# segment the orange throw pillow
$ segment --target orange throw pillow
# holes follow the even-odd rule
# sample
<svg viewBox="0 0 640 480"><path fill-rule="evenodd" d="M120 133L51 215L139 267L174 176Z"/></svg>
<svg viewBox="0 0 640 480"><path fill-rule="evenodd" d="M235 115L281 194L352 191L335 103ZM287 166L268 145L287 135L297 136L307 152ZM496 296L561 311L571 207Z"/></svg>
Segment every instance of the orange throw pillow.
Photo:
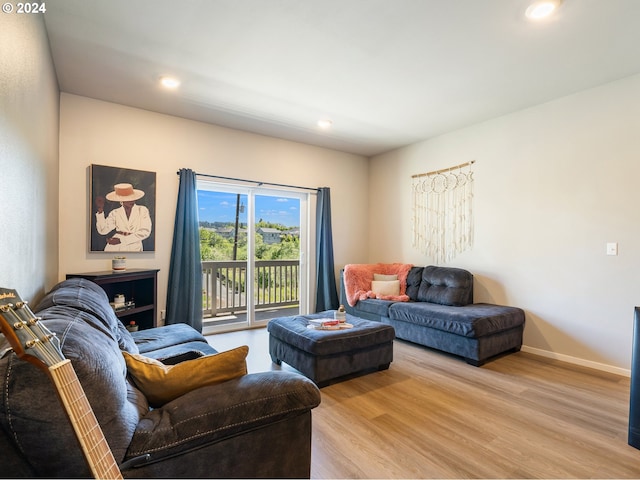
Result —
<svg viewBox="0 0 640 480"><path fill-rule="evenodd" d="M234 349L185 361L174 365L166 365L159 361L142 355L122 352L127 365L128 372L133 379L137 387L144 393L152 407L158 407L190 391L204 386L218 384L247 374L246 359L249 350L249 346L242 346Z"/></svg>

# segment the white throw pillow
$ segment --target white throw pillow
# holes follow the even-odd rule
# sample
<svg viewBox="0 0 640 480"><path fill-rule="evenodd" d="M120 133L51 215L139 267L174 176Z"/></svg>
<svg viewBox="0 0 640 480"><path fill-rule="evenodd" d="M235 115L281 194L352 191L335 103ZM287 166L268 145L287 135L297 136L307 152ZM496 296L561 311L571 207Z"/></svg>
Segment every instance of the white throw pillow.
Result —
<svg viewBox="0 0 640 480"><path fill-rule="evenodd" d="M381 281L373 280L371 290L378 295L385 296L398 296L400 291L400 284L399 280Z"/></svg>
<svg viewBox="0 0 640 480"><path fill-rule="evenodd" d="M398 275L396 274L378 274L374 273L374 279L372 280L379 281L389 281L398 280Z"/></svg>

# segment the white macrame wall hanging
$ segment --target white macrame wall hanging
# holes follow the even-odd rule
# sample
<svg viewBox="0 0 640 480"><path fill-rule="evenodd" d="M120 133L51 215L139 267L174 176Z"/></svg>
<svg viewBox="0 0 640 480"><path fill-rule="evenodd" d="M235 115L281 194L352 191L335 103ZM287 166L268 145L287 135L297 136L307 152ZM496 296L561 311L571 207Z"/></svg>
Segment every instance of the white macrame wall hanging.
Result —
<svg viewBox="0 0 640 480"><path fill-rule="evenodd" d="M457 166L412 176L412 199L413 215L412 220L413 246L439 263L453 259L456 255L471 248L473 243L473 186L474 180L472 166L476 161L471 161Z"/></svg>

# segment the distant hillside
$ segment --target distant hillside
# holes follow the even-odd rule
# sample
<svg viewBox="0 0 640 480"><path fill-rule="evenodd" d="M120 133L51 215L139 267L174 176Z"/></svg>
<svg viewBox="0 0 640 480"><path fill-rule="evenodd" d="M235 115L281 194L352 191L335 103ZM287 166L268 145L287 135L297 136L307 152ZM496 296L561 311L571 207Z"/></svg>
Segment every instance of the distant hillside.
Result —
<svg viewBox="0 0 640 480"><path fill-rule="evenodd" d="M262 228L272 228L284 231L295 229L299 227L292 227L288 226L278 223L266 222L262 220L262 219L255 224L255 229ZM235 222L216 222L200 221L198 226L205 228L212 228L216 229L223 228L235 228ZM240 223L238 228L245 229L247 228L246 223Z"/></svg>

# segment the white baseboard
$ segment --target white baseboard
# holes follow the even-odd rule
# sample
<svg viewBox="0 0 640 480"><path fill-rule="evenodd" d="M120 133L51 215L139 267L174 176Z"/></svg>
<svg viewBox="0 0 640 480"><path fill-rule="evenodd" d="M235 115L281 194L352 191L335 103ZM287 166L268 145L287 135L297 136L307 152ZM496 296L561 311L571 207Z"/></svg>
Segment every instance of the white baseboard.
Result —
<svg viewBox="0 0 640 480"><path fill-rule="evenodd" d="M599 370L623 376L630 377L632 372L628 369L625 369L583 359L536 348L523 345L520 351L565 362Z"/></svg>

